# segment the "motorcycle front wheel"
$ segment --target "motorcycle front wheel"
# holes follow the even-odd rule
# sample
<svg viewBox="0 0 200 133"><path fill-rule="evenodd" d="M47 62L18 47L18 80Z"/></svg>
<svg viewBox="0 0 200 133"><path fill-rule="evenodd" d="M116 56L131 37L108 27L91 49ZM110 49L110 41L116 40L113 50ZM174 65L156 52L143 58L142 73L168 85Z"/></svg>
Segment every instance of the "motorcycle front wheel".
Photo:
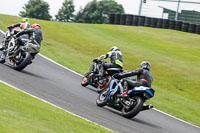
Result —
<svg viewBox="0 0 200 133"><path fill-rule="evenodd" d="M108 100L107 97L107 93L108 93L107 89L106 89L102 91L97 98L96 101L97 106L102 107L106 105Z"/></svg>
<svg viewBox="0 0 200 133"><path fill-rule="evenodd" d="M13 67L15 70L20 71L24 69L27 65L29 65L33 57L28 53L26 52L22 54L20 60L15 62L14 61Z"/></svg>
<svg viewBox="0 0 200 133"><path fill-rule="evenodd" d="M144 103L141 97L137 96L135 96L131 98L134 102L133 103L129 103L132 105L128 108L124 107L122 109L122 116L126 118L131 118L135 116L141 111L143 107L143 103Z"/></svg>

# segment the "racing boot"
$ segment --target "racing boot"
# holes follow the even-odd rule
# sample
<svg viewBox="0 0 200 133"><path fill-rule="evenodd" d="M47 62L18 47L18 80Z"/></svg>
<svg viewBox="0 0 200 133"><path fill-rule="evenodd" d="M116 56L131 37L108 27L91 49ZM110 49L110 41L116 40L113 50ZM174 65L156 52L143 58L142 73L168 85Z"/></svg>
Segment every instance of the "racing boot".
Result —
<svg viewBox="0 0 200 133"><path fill-rule="evenodd" d="M0 63L4 63L5 62L6 54L4 51L0 54Z"/></svg>
<svg viewBox="0 0 200 133"><path fill-rule="evenodd" d="M0 42L0 49L1 51L5 49L5 46L3 41L1 44Z"/></svg>
<svg viewBox="0 0 200 133"><path fill-rule="evenodd" d="M124 80L123 91L120 96L119 94L118 97L122 98L127 97L128 97L128 83L125 81Z"/></svg>

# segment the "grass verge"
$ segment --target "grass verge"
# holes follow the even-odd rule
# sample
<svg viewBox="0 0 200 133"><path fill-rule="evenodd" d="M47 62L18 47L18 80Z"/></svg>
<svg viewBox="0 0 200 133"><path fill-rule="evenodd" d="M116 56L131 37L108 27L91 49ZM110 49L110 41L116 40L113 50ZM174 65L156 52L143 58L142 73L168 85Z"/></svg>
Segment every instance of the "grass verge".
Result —
<svg viewBox="0 0 200 133"><path fill-rule="evenodd" d="M0 132L7 133L20 133L27 132L31 133L42 132L67 133L78 133L82 132L93 133L100 133L104 132L107 133L112 132L90 122L88 122L80 118L70 114L69 113L57 108L50 105L19 91L7 86L0 82Z"/></svg>

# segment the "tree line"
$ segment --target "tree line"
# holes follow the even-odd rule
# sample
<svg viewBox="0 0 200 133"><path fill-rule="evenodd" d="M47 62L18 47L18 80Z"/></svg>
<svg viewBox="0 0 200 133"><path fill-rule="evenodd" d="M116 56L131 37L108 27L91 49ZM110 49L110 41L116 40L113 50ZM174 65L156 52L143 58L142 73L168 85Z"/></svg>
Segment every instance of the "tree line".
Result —
<svg viewBox="0 0 200 133"><path fill-rule="evenodd" d="M52 17L49 13L49 4L43 0L29 0L27 4L24 5L23 10L24 11L20 11L19 15L22 17L26 17L39 19L46 20L53 20L63 22L70 22L89 23L97 23L95 24L109 23L109 14L115 14L120 13L118 14L124 13L124 9L122 5L120 4L119 4L113 0L102 0L98 1L96 0L92 0L90 3L89 1L83 9L82 6L76 14L75 13L75 6L73 0L64 0L61 7L58 12L55 16L55 19L52 19Z"/></svg>

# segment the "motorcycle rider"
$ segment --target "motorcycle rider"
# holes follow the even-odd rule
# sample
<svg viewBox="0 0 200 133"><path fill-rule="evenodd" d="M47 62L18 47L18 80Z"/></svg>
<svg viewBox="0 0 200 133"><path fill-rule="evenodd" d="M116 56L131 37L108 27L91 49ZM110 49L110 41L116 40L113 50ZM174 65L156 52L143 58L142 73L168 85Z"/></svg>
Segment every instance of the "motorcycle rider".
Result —
<svg viewBox="0 0 200 133"><path fill-rule="evenodd" d="M30 28L29 19L27 18L23 18L21 22L16 24L12 24L12 25L8 27L8 29L12 29L17 27L21 28L18 30L14 30L14 35L18 33L20 31Z"/></svg>
<svg viewBox="0 0 200 133"><path fill-rule="evenodd" d="M101 77L103 76L105 70L107 70L109 68L116 68L120 70L124 69L123 68L123 61L122 54L119 47L115 46L111 47L109 52L104 55L101 55L98 59L98 60L102 60L108 58L110 58L110 63L103 63L103 67L99 72L98 76Z"/></svg>
<svg viewBox="0 0 200 133"><path fill-rule="evenodd" d="M27 18L23 18L21 22L16 24L12 24L12 25L8 27L8 29L13 28L20 27L21 30L25 29L30 28L29 19Z"/></svg>
<svg viewBox="0 0 200 133"><path fill-rule="evenodd" d="M28 21L30 20L27 18L23 18L21 23L13 24L7 28L11 31L12 31L13 28L20 27L20 30L14 30L13 35L17 34L18 32L31 27L30 26L30 25ZM0 49L0 50L4 50L6 47L6 46L10 40L10 37L12 36L6 36L6 38L4 38L1 44Z"/></svg>
<svg viewBox="0 0 200 133"><path fill-rule="evenodd" d="M150 72L151 65L150 64L148 61L144 61L140 64L140 68L139 68L134 71L127 72L123 73L120 73L115 76L116 78L120 78L120 79L124 78L122 82L124 87L122 88L124 89L121 95L119 96L122 97L123 97L128 95L128 90L135 87L143 86L147 87L151 87L152 81L153 81L153 77L151 73ZM137 81L133 81L129 79L125 78L126 77L134 76L137 75Z"/></svg>
<svg viewBox="0 0 200 133"><path fill-rule="evenodd" d="M24 49L32 55L33 57L34 58L37 53L39 53L41 45L41 41L43 40L41 28L39 24L34 24L33 23L32 28L29 28L19 32L15 35L14 34L14 38L16 38L16 44L19 45L24 45ZM28 39L24 39L20 37L24 35L26 35L24 34L28 35Z"/></svg>

